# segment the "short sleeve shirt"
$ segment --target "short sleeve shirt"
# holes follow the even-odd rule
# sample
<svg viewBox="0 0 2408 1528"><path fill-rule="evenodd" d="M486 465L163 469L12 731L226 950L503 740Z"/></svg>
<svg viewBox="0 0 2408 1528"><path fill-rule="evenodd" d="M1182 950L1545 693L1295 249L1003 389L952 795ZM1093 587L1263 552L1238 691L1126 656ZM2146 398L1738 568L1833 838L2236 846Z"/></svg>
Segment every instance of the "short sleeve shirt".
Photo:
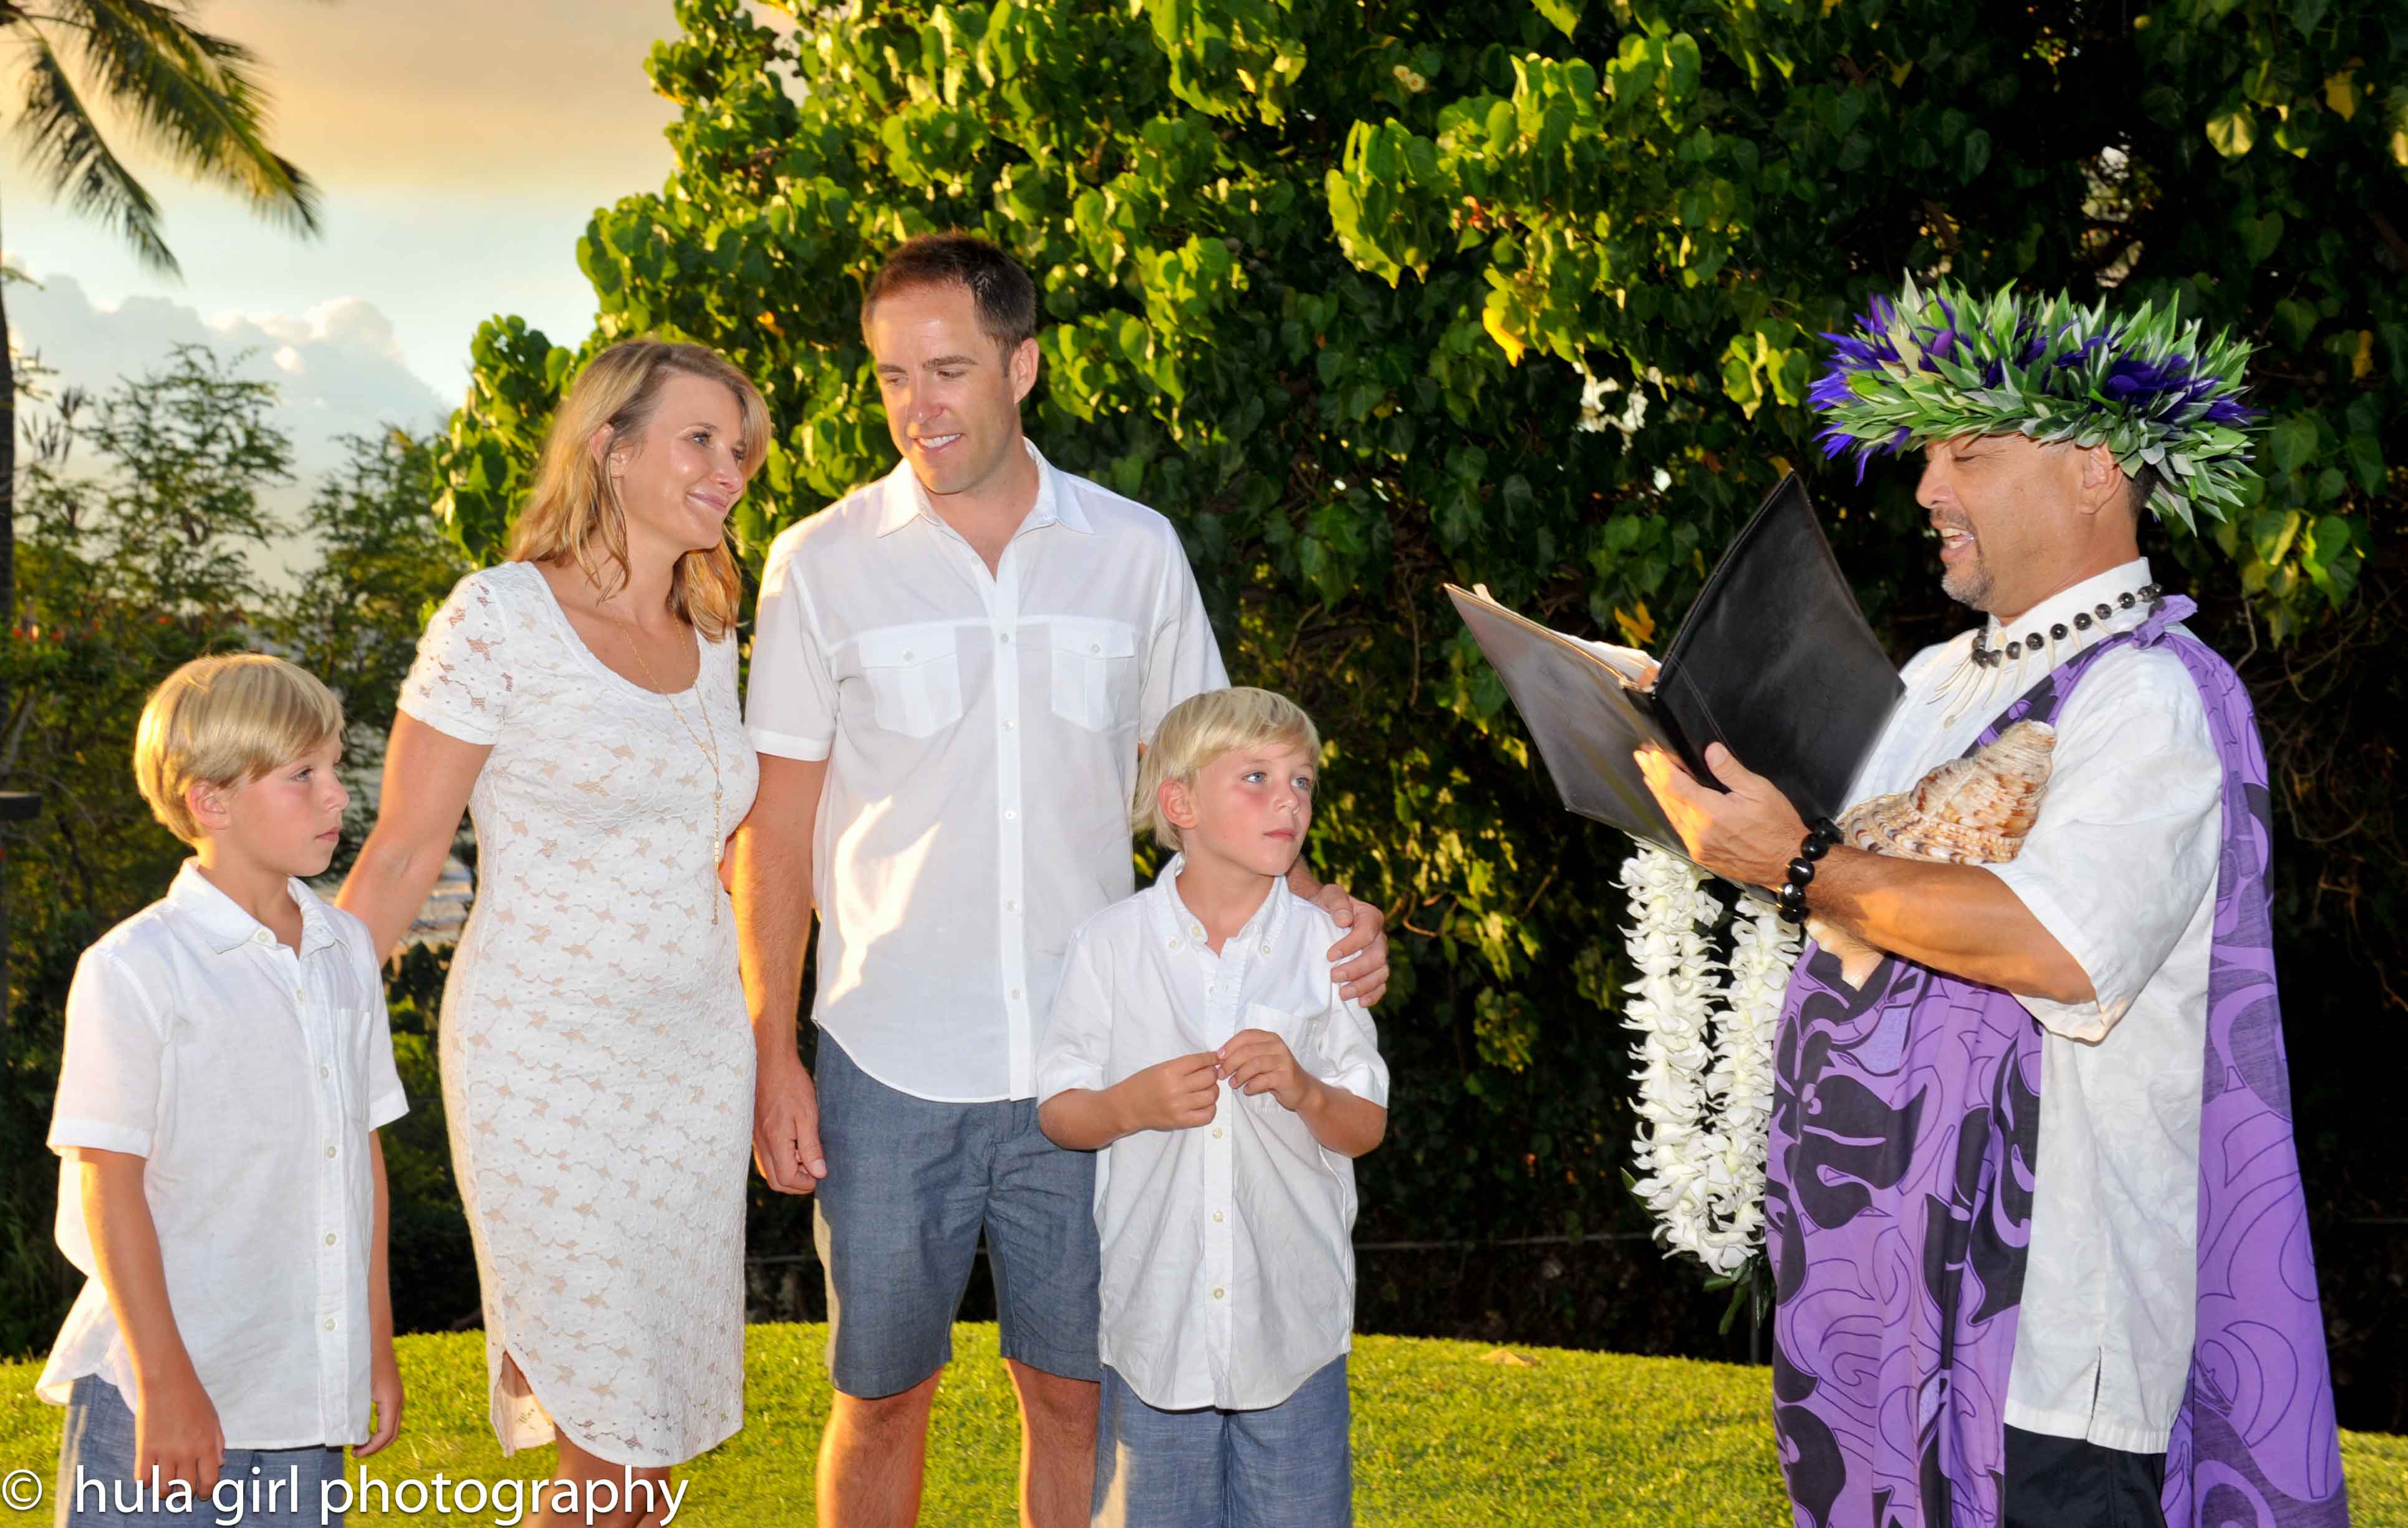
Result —
<svg viewBox="0 0 2408 1528"><path fill-rule="evenodd" d="M364 1442L370 1434L368 1282L375 1202L369 1133L407 1112L391 1045L379 961L365 926L295 880L288 883L304 918L300 951L290 948L187 862L165 898L114 929L82 956L68 998L64 1047L49 1144L60 1153L85 1146L146 1158L144 1183L177 1327L232 1449L282 1449ZM43 1400L64 1404L75 1379L96 1373L135 1402L131 1357L113 1317L82 1215L82 1164L70 1156L62 1165L56 1232L62 1251L87 1277L36 1385Z"/></svg>
<svg viewBox="0 0 2408 1528"><path fill-rule="evenodd" d="M747 729L760 753L829 762L813 843L813 894L821 920L813 1017L870 1076L929 1101L982 1102L1034 1095L1036 1026L1051 1001L1071 930L1134 888L1129 808L1140 743L1180 699L1227 684L1218 649L1175 529L1159 513L1050 465L1030 446L1040 478L1036 502L991 572L974 549L935 512L908 464L778 537L765 565L746 704Z"/></svg>
<svg viewBox="0 0 2408 1528"><path fill-rule="evenodd" d="M1101 1358L1152 1407L1258 1409L1286 1401L1309 1377L1349 1349L1354 1313L1353 1225L1357 1204L1352 1160L1320 1146L1302 1120L1268 1093L1243 1095L1223 1085L1211 1122L1184 1130L1137 1132L1098 1154L1095 1204L1102 1261ZM1370 1015L1338 991L1325 953L1341 933L1326 914L1276 883L1250 922L1215 953L1177 891L1177 858L1150 888L1096 915L1078 931L1040 1047L1039 1099L1074 1088L1102 1090L1158 1063L1218 1048L1243 1029L1277 1033L1307 1073L1384 1107L1390 1083Z"/></svg>
<svg viewBox="0 0 2408 1528"><path fill-rule="evenodd" d="M2207 990L2220 837L2222 770L2195 683L2175 654L2126 647L2104 655L2086 670L2057 717L2050 776L2035 824L2014 860L1989 867L2088 975L2096 998L2077 1004L2018 995L2043 1029L2039 1150L2028 1255L2005 1416L2012 1426L2137 1453L2163 1452L2187 1380L2194 1319L2197 1188ZM2071 588L1987 635L1991 651L2062 627L2069 636L1987 670L1969 663L1972 632L1917 655L1903 671L1906 690L1850 800L1909 789L1933 766L1962 755L2006 706L2075 650L2141 623L2147 607L2121 599L2151 583L2147 562L2139 559Z"/></svg>

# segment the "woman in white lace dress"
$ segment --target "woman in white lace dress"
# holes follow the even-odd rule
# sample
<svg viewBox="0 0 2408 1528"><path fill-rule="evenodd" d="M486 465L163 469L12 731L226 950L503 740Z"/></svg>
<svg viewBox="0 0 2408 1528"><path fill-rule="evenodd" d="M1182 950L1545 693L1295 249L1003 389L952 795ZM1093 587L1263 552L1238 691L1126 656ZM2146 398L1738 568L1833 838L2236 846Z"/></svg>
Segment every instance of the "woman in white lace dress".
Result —
<svg viewBox="0 0 2408 1528"><path fill-rule="evenodd" d="M339 899L390 948L431 887L466 806L478 838L477 895L451 968L439 1031L444 1104L482 1285L492 1421L504 1452L559 1438L559 1479L653 1478L731 1435L742 1418L742 1250L754 1054L720 859L755 789L756 763L740 724L734 627L740 584L723 523L762 459L767 415L753 383L708 349L636 340L598 355L562 403L507 562L465 577L428 625L392 733L377 824Z"/></svg>

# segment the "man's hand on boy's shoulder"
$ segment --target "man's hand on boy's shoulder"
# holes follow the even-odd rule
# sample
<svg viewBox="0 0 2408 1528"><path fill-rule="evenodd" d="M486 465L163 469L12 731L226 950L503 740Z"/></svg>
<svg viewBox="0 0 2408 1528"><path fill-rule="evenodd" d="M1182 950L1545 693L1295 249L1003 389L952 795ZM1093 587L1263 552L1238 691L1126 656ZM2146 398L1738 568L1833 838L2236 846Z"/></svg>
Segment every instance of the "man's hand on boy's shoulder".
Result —
<svg viewBox="0 0 2408 1528"><path fill-rule="evenodd" d="M1327 953L1327 959L1336 963L1332 977L1340 984L1340 995L1368 1008L1380 1002L1389 983L1388 946L1383 910L1333 885L1323 885L1311 900L1346 932Z"/></svg>

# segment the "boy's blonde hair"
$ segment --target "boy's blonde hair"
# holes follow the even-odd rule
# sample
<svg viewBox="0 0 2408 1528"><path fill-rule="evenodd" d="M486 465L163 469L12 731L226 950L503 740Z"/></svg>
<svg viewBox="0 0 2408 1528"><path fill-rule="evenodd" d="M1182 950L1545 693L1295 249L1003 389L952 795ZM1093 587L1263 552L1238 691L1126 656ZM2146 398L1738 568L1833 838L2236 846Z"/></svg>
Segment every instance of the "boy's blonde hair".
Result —
<svg viewBox="0 0 2408 1528"><path fill-rule="evenodd" d="M1197 694L1175 706L1165 715L1140 763L1132 807L1132 827L1150 831L1158 843L1175 851L1182 847L1180 831L1162 813L1158 787L1166 779L1192 787L1203 768L1225 753L1273 743L1298 743L1317 761L1321 743L1312 717L1292 700L1274 692L1254 687L1230 687Z"/></svg>
<svg viewBox="0 0 2408 1528"><path fill-rule="evenodd" d="M162 825L187 843L196 843L201 832L185 797L193 784L245 785L321 747L344 728L340 701L317 677L272 655L251 653L201 657L180 666L150 694L139 719L134 751L134 771L138 789Z"/></svg>

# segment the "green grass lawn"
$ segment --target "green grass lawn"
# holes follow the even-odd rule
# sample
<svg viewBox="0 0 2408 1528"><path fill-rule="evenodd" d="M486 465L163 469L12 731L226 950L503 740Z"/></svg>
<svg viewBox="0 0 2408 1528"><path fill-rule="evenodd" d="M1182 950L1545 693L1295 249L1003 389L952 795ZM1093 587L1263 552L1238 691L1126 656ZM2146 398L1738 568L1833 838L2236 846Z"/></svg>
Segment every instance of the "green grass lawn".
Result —
<svg viewBox="0 0 2408 1528"><path fill-rule="evenodd" d="M1513 1348L1526 1365L1492 1362L1483 1346L1429 1340L1358 1337L1353 1366L1357 1519L1369 1528L1445 1528L1449 1525L1774 1526L1787 1523L1767 1418L1768 1371L1683 1361L1545 1349ZM694 1467L679 1521L701 1525L810 1522L813 1454L827 1402L823 1327L778 1325L750 1329L746 1428ZM1019 1434L992 1325L965 1325L956 1330L957 1360L941 1390L933 1426L924 1522L948 1525L1010 1522ZM366 1465L382 1479L538 1475L550 1450L502 1461L485 1426L480 1334L402 1338L399 1350L410 1395L402 1439ZM2358 1528L2408 1528L2408 1438L2344 1434L2344 1453ZM32 1398L36 1366L0 1364L0 1469L33 1468L48 1482L56 1459L59 1412ZM354 1514L354 1523L448 1521L429 1513ZM48 1506L37 1514L0 1510L0 1528L49 1522ZM492 1522L491 1512L447 1520Z"/></svg>

